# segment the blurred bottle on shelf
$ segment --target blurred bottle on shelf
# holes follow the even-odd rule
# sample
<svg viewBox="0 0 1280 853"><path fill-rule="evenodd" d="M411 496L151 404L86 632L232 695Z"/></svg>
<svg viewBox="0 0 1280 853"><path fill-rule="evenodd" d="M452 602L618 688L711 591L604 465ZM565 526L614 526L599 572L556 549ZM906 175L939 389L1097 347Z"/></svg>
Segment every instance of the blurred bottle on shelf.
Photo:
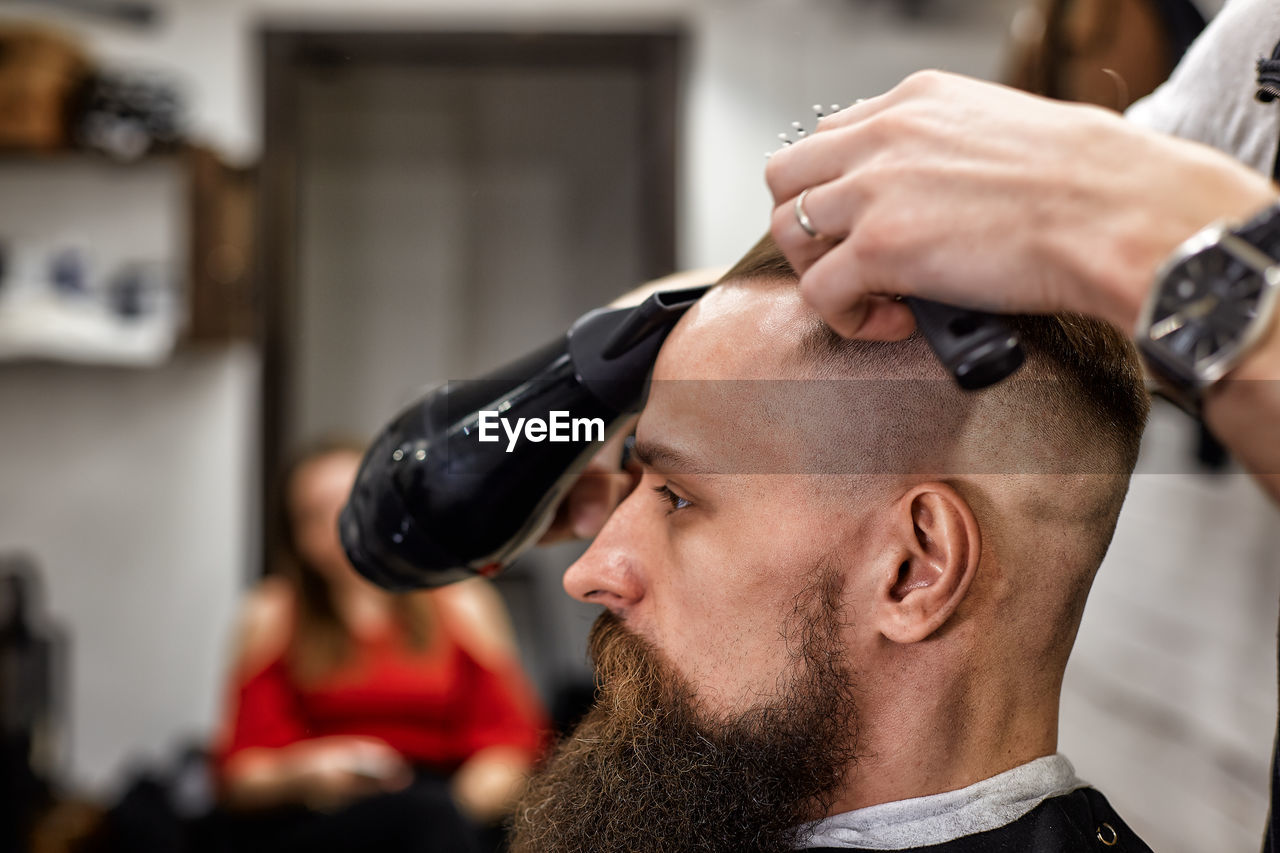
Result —
<svg viewBox="0 0 1280 853"><path fill-rule="evenodd" d="M105 296L107 304L115 316L127 322L151 319L177 325L179 318L177 286L169 265L163 262L146 262L139 260L128 260L121 263L107 280Z"/></svg>
<svg viewBox="0 0 1280 853"><path fill-rule="evenodd" d="M89 289L88 276L88 267L84 252L74 247L65 247L54 251L49 259L48 280L57 296L76 298L86 295Z"/></svg>

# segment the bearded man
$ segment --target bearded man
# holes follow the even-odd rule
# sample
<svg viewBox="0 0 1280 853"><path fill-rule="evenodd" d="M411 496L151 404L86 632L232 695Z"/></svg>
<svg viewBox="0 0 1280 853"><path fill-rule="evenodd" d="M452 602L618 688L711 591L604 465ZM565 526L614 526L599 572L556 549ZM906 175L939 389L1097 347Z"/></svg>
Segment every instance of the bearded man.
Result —
<svg viewBox="0 0 1280 853"><path fill-rule="evenodd" d="M566 571L563 584L573 597L605 607L589 640L599 685L596 705L532 782L517 812L513 846L517 851L774 851L800 849L1007 851L1149 850L1056 751L1060 684L1092 579L1108 547L1135 460L1148 405L1135 357L1125 340L1103 323L1076 317L1012 317L1028 355L1018 377L976 394L956 390L918 335L896 343L846 341L829 330L801 301L793 270L766 238L684 317L662 347L634 447L644 472L584 556Z"/></svg>

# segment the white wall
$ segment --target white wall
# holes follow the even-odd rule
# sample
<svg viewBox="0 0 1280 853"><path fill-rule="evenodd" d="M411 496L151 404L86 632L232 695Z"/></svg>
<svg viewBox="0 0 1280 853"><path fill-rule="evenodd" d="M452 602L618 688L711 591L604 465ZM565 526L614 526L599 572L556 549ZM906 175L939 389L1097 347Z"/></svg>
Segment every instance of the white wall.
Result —
<svg viewBox="0 0 1280 853"><path fill-rule="evenodd" d="M1098 574L1064 684L1059 748L1074 761L1079 775L1100 788L1119 812L1153 849L1170 853L1257 851L1267 810L1271 746L1276 724L1276 628L1280 589L1280 513L1264 499L1251 479L1238 471L1214 475L1199 472L1190 452L1196 438L1190 419L1163 402L1156 406L1112 548Z"/></svg>
<svg viewBox="0 0 1280 853"><path fill-rule="evenodd" d="M763 185L763 153L777 146L776 135L794 120L809 120L812 103L844 102L886 89L915 69L932 66L989 77L997 73L1006 23L1017 0L936 0L943 17L923 22L906 21L891 11L893 3L864 0L365 0L155 0L165 14L157 29L141 30L85 24L84 19L42 10L39 3L15 3L0 13L0 20L19 15L52 21L80 32L104 63L168 70L182 82L191 107L193 131L235 161L251 162L261 148L256 33L260 26L468 29L623 29L682 24L691 36L683 135L684 174L680 189L682 264L692 267L732 261L767 226L767 197Z"/></svg>
<svg viewBox="0 0 1280 853"><path fill-rule="evenodd" d="M106 787L126 760L160 755L178 738L205 735L214 719L225 638L246 568L253 455L256 354L244 347L214 352L183 352L164 368L142 370L46 365L0 365L0 551L21 550L37 557L46 582L47 608L71 637L70 698L70 769L77 784L93 788Z"/></svg>

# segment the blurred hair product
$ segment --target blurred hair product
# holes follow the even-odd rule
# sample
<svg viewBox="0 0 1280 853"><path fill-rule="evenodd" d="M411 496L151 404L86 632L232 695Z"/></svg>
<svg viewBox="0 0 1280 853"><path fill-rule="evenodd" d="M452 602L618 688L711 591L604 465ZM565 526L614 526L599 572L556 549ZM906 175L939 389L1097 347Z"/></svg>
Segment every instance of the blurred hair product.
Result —
<svg viewBox="0 0 1280 853"><path fill-rule="evenodd" d="M105 294L107 305L116 317L126 321L162 317L176 321L175 286L167 266L162 262L148 262L140 260L129 260L121 264L107 279Z"/></svg>
<svg viewBox="0 0 1280 853"><path fill-rule="evenodd" d="M85 295L88 291L88 264L84 253L76 248L68 247L56 250L49 258L49 279L55 293L61 296L76 297Z"/></svg>

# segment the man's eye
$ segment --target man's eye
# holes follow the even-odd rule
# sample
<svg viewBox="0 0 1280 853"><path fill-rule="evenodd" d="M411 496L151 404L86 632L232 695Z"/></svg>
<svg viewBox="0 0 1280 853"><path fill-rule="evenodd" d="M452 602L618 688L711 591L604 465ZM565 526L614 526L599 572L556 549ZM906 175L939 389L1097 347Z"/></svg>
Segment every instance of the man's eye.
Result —
<svg viewBox="0 0 1280 853"><path fill-rule="evenodd" d="M669 512L673 512L682 509L691 505L691 502L672 491L666 484L654 487L654 491L665 501L671 506Z"/></svg>

